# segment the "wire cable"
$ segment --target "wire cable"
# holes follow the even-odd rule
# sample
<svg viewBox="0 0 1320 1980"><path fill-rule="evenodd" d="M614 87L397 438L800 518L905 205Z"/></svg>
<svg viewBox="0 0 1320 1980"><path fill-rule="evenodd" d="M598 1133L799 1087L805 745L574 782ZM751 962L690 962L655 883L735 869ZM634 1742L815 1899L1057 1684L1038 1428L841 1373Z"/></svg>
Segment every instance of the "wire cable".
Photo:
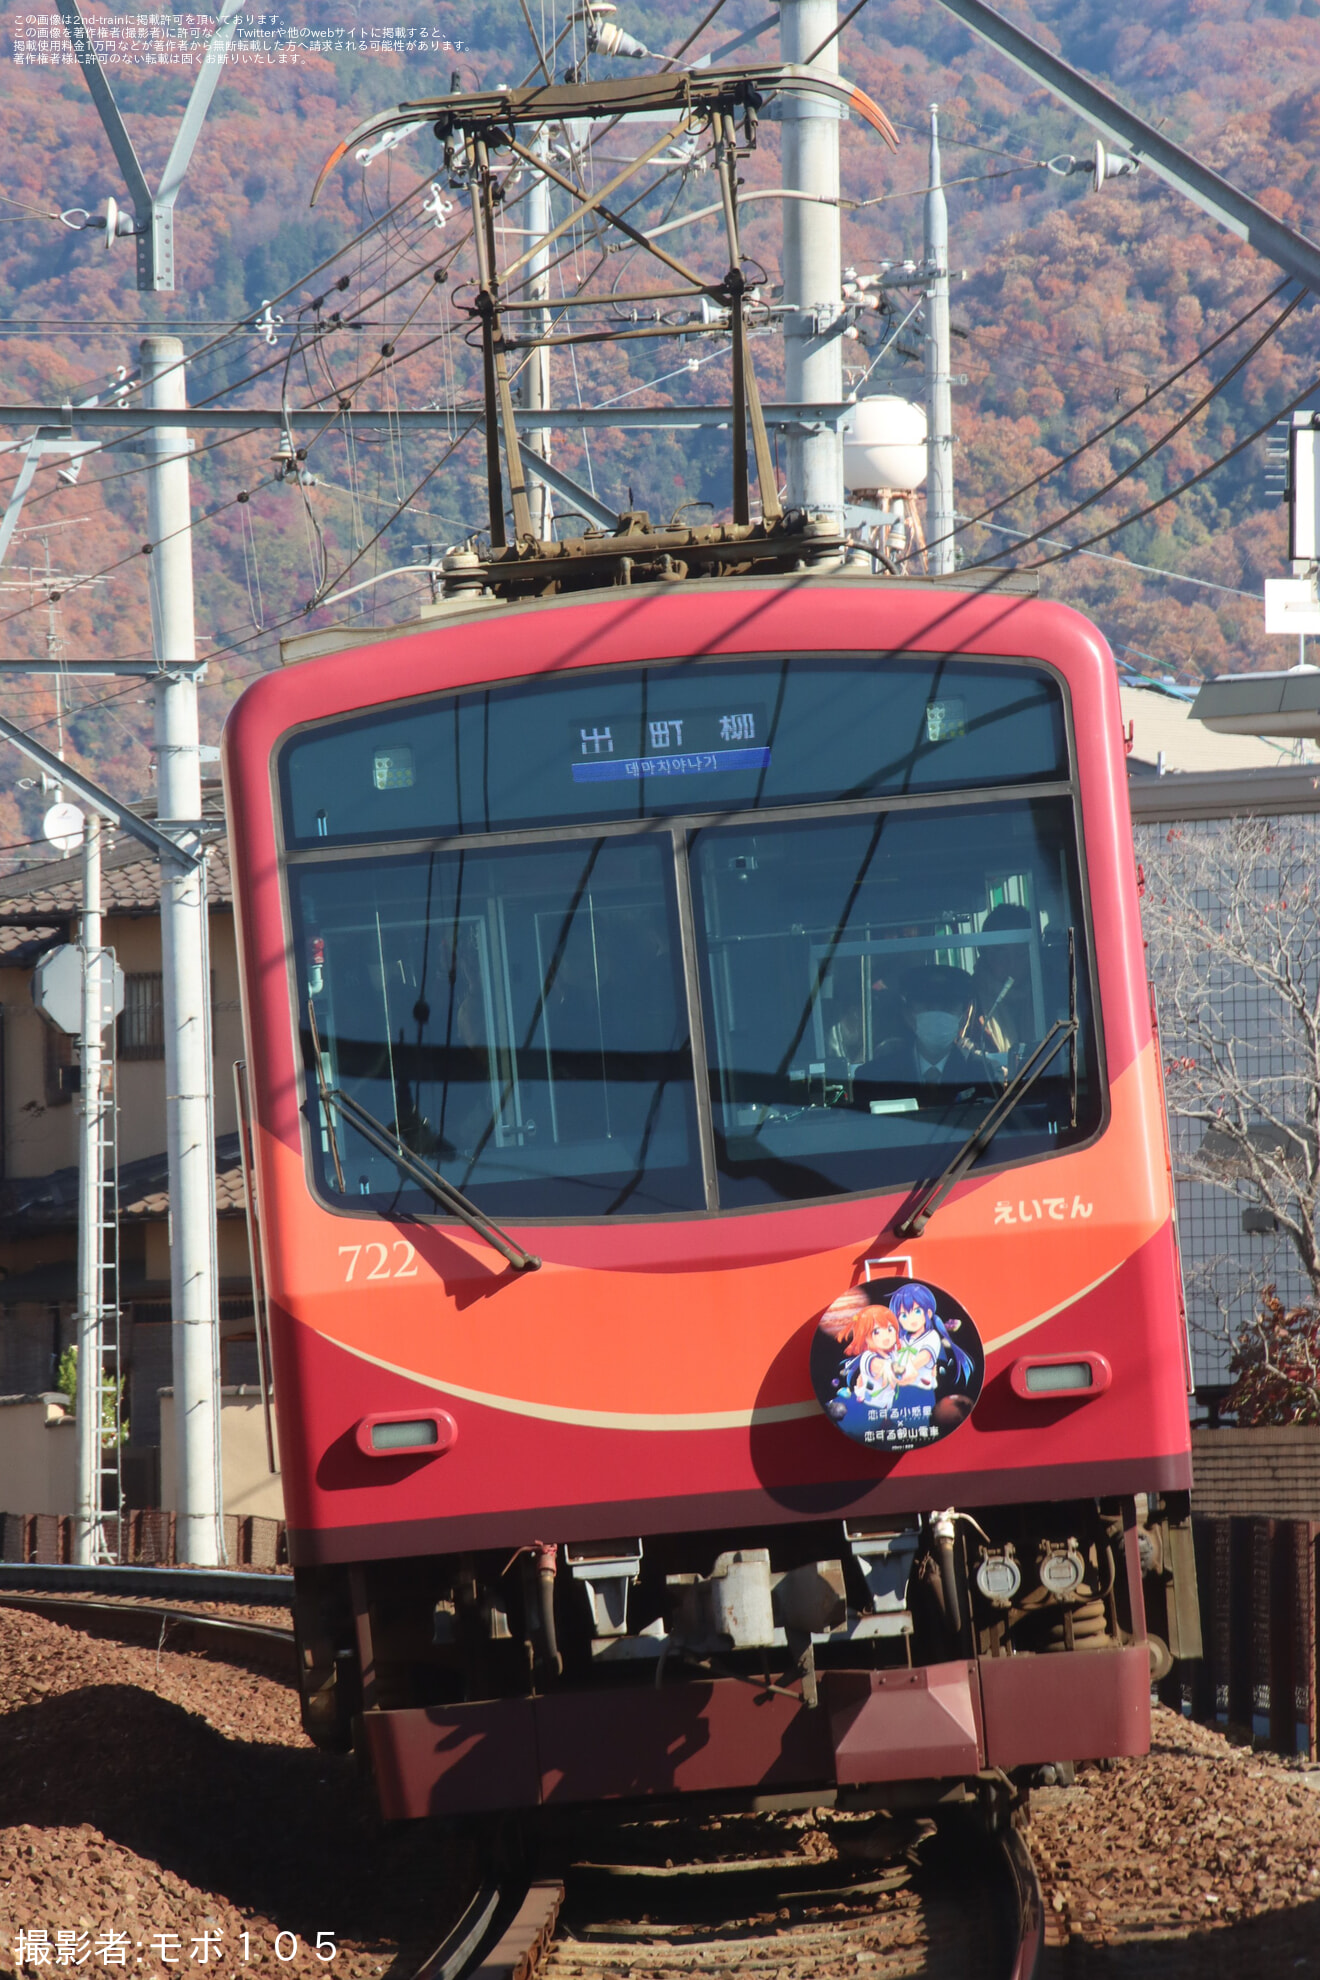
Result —
<svg viewBox="0 0 1320 1980"><path fill-rule="evenodd" d="M863 9L868 0L855 0L855 3L848 13L844 15L830 32L805 59L804 66L810 67Z"/></svg>
<svg viewBox="0 0 1320 1980"><path fill-rule="evenodd" d="M1129 478L1176 437L1205 407L1213 401L1277 333L1309 294L1309 290L1302 288L1220 379L1213 384L1167 431L1102 486L1049 523L1026 537L1020 548L1027 548L1047 532L1059 528L1102 499Z"/></svg>
<svg viewBox="0 0 1320 1980"><path fill-rule="evenodd" d="M1208 344L1156 386L1147 388L1145 399L1138 405L1128 408L1103 426L1072 450L1009 493L974 514L959 521L955 529L936 541L945 541L1000 510L1063 470L1137 414L1145 410L1151 400L1160 396L1210 356L1289 286L1290 278L1285 278Z"/></svg>
<svg viewBox="0 0 1320 1980"><path fill-rule="evenodd" d="M1262 603L1262 593L1249 592L1217 582L1143 563L1127 557L1072 545L1065 544L1058 547L1073 553L1119 564L1128 569L1163 578L1169 581L1222 592L1232 596L1249 599L1258 605ZM1025 537L1025 532L1014 530L1002 524L982 522L976 526L996 533L1017 538ZM1059 540L1053 537L1045 537L1040 540L1051 545L1057 545Z"/></svg>
<svg viewBox="0 0 1320 1980"><path fill-rule="evenodd" d="M191 533L241 502L246 502L252 493L274 483L276 477L270 476L257 483L250 489L237 491L235 495L152 543L143 543L138 548L93 573L80 574L77 578L49 591L40 599L0 617L1 626L48 602L56 602L109 576L133 562L137 556L153 554L160 544Z"/></svg>
<svg viewBox="0 0 1320 1980"><path fill-rule="evenodd" d="M1046 165L1048 160L1029 160L995 147L951 136L942 124L939 132L941 145L948 144L955 147L976 150L992 156L1004 158L1023 165L1033 164ZM896 129L903 130L925 137L929 136L929 125L914 125L891 118Z"/></svg>
<svg viewBox="0 0 1320 1980"><path fill-rule="evenodd" d="M1123 519L1108 526L1083 542L1042 560L1019 567L1025 570L1038 570L1090 549L1095 543L1105 540L1120 530L1146 518L1198 485L1261 438L1320 388L1320 376L1316 378L1265 421L1215 460L1180 484Z"/></svg>

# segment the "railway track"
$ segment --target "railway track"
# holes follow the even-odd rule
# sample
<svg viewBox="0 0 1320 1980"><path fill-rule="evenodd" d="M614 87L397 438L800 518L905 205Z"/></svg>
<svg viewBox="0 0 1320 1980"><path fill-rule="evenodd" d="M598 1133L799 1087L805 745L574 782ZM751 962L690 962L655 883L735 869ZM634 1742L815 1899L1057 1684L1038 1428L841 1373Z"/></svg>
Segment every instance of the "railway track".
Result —
<svg viewBox="0 0 1320 1980"><path fill-rule="evenodd" d="M572 1835L546 1838L546 1854L560 1863L554 1873L521 1882L502 1904L498 1885L486 1886L416 1980L669 1980L736 1972L740 1980L824 1980L845 1973L883 1980L1038 1980L1043 1952L1043 1910L1034 1867L1021 1830L1008 1824L991 1836L973 1814L961 1812L937 1824L878 1819L680 1816L603 1824L598 1814L582 1819ZM484 1914L491 1922L483 1935L475 1922Z"/></svg>
<svg viewBox="0 0 1320 1980"><path fill-rule="evenodd" d="M833 1814L726 1816L686 1813L618 1818L593 1811L549 1823L537 1837L544 1875L518 1870L526 1845L509 1831L494 1831L490 1853L493 1869L438 1945L415 1971L414 1980L677 1980L736 1971L740 1980L821 1980L846 1972L877 1980L1039 1980L1044 1948L1043 1907L1035 1869L1022 1830L1005 1819L991 1832L973 1809L958 1808L936 1822ZM0 1604L120 1641L202 1653L292 1680L297 1674L292 1630L134 1598L12 1589L0 1592Z"/></svg>
<svg viewBox="0 0 1320 1980"><path fill-rule="evenodd" d="M230 1662L253 1667L292 1683L297 1679L293 1630L289 1628L208 1614L193 1609L121 1597L52 1594L41 1591L0 1591L0 1607L38 1614L94 1636L161 1649L199 1652Z"/></svg>

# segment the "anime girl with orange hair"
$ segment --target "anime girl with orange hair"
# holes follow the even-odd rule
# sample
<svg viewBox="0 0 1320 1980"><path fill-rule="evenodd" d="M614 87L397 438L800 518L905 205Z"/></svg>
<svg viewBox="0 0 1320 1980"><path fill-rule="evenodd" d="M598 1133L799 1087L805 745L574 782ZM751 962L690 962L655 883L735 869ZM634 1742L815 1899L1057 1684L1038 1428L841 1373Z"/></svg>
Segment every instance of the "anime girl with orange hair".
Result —
<svg viewBox="0 0 1320 1980"><path fill-rule="evenodd" d="M900 1345L899 1323L888 1307L866 1304L847 1321L837 1337L844 1357L840 1387L849 1387L859 1400L886 1413L893 1404L897 1383L893 1358Z"/></svg>

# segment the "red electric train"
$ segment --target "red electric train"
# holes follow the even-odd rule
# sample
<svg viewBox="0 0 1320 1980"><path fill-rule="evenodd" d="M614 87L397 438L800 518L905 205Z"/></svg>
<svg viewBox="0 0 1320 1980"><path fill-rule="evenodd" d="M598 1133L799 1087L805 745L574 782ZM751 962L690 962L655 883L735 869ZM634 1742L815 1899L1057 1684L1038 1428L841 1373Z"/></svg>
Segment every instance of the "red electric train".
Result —
<svg viewBox="0 0 1320 1980"><path fill-rule="evenodd" d="M1115 667L1101 635L1073 611L1016 594L878 577L836 567L629 585L524 603L466 593L394 638L298 663L253 683L230 716L224 749L243 974L252 1159L308 1731L323 1745L364 1749L391 1817L691 1794L882 1806L947 1796L986 1771L1145 1750L1151 1675L1168 1661L1145 1616L1185 1655L1193 1650L1186 1350L1161 1081L1142 946Z"/></svg>

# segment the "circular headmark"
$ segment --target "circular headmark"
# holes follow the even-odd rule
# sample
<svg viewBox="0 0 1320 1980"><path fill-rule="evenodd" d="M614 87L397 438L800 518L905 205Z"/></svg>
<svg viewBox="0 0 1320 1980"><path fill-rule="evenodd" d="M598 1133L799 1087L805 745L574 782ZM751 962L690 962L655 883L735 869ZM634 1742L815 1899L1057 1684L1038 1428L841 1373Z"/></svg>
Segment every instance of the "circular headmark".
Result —
<svg viewBox="0 0 1320 1980"><path fill-rule="evenodd" d="M854 1288L836 1298L820 1317L811 1351L811 1376L816 1397L831 1420L853 1441L896 1453L923 1447L946 1436L967 1419L979 1396L984 1376L984 1352L977 1329L962 1304L940 1288L918 1280L885 1276Z"/></svg>

